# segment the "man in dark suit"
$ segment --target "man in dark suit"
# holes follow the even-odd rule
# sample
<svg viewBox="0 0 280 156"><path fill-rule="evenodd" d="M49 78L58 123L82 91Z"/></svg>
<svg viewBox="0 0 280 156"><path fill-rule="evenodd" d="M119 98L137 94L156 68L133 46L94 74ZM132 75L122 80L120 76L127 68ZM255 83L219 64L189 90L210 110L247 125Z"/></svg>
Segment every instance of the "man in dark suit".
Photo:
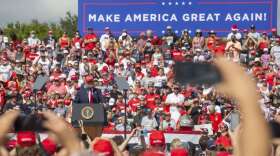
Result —
<svg viewBox="0 0 280 156"><path fill-rule="evenodd" d="M78 91L74 101L75 104L99 104L104 103L104 100L100 89L95 88L95 81L91 75L89 75L85 77L85 82L81 87L79 91Z"/></svg>
<svg viewBox="0 0 280 156"><path fill-rule="evenodd" d="M91 75L87 75L84 80L85 82L81 87L79 91L78 91L74 101L74 105L85 104L95 105L96 104L102 104L105 102L100 89L98 89L94 86L96 86L96 82ZM91 125L93 124L88 125L85 121L85 126L84 126L86 133L91 137L89 138L93 139L97 136L100 137L102 133L103 125ZM72 126L75 128L77 128L77 130L80 134L80 126L77 120L72 120ZM105 123L104 124L106 125L107 118L105 108L104 111L104 119ZM79 111L77 110L72 110L75 111Z"/></svg>

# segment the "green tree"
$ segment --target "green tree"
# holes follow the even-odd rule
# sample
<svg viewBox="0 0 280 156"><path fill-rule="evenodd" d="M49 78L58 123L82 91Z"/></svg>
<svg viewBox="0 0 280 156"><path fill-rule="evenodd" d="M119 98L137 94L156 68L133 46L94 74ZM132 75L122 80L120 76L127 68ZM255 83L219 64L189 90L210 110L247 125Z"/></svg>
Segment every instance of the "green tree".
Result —
<svg viewBox="0 0 280 156"><path fill-rule="evenodd" d="M77 31L77 23L78 19L77 15L71 15L71 13L69 12L67 12L65 17L63 18L61 18L60 23L61 29L65 32L66 32L68 36L73 37L75 32Z"/></svg>
<svg viewBox="0 0 280 156"><path fill-rule="evenodd" d="M36 32L38 38L42 40L43 39L47 36L49 30L52 30L55 38L57 39L61 36L63 32L66 32L71 38L77 30L77 21L78 19L76 15L73 15L69 12L67 12L65 17L60 19L60 23L41 23L37 20L32 20L32 21L28 23L24 23L16 22L7 24L3 29L4 33L11 39L16 35L17 39L22 40L28 38L29 35L32 30Z"/></svg>

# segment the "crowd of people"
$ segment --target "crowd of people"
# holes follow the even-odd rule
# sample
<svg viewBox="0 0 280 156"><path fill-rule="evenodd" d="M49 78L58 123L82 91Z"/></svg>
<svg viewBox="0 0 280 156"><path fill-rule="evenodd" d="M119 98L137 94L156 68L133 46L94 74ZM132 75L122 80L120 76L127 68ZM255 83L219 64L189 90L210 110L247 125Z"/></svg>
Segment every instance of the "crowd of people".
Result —
<svg viewBox="0 0 280 156"><path fill-rule="evenodd" d="M218 91L215 87L206 85L178 84L175 80L174 63L186 61L212 63L217 56L224 56L229 60L241 65L248 75L252 75L257 84L257 92L262 96L258 98L264 116L267 121L278 121L280 96L280 39L277 34L277 30L273 28L270 32L258 32L256 26L252 25L247 29L239 30L237 25L233 25L229 34L223 37L217 35L215 31L203 32L198 28L193 36L187 29L182 31L181 36L175 33L171 26L167 26L164 36L156 36L151 29L141 33L137 36L131 36L128 30L123 30L119 36L114 36L109 27L104 28L104 34L97 36L92 28L88 28L87 32L83 37L77 31L72 39L65 32L59 39L55 39L51 30L46 34L46 38L41 40L36 37L36 32L31 31L28 37L22 41L8 38L1 30L0 37L0 107L2 113L12 110L19 110L23 113L30 114L50 110L67 121L71 123L72 106L79 103L103 104L107 115L107 124L102 131L130 131L153 132L150 136L150 144L153 145L153 136L156 136L154 144L162 151L166 151L163 132L192 131L195 125L211 124L213 133L209 135L208 129L202 129L202 134L198 145L190 143L183 143L178 139L173 140L168 150L183 155L206 154L206 151L218 151L222 154L229 155L233 150L232 132L237 129L241 119L239 102L231 97ZM124 77L127 81L130 88L125 92L119 88L115 81L115 77ZM94 144L93 147L102 149L104 144L111 144L107 147L120 153L126 150L127 148L120 152L115 144L105 139L100 145ZM46 83L40 90L34 90L35 83ZM46 82L36 81L39 77L49 77ZM172 146L183 147L172 151ZM127 122L124 118L126 112Z"/></svg>

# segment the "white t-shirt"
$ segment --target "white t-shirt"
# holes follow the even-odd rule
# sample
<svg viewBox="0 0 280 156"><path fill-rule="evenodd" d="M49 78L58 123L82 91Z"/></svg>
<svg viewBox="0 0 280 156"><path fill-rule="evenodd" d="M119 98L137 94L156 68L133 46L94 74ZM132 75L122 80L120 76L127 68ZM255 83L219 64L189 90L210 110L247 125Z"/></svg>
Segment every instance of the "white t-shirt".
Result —
<svg viewBox="0 0 280 156"><path fill-rule="evenodd" d="M106 34L103 34L100 38L101 49L104 51L106 51L106 50L107 46L106 48L107 45L110 41L110 35Z"/></svg>
<svg viewBox="0 0 280 156"><path fill-rule="evenodd" d="M279 67L280 63L280 46L275 46L273 47L272 47L271 51L271 55L275 57L275 62Z"/></svg>
<svg viewBox="0 0 280 156"><path fill-rule="evenodd" d="M165 102L168 104L173 104L170 107L171 119L175 120L176 124L178 122L179 118L181 115L177 107L178 105L182 105L184 101L185 97L181 94L180 93L176 95L175 93L170 93L172 94L168 94Z"/></svg>
<svg viewBox="0 0 280 156"><path fill-rule="evenodd" d="M0 75L1 81L2 81L6 82L9 78L10 80L11 73L11 69L13 68L9 65L3 66L5 65L0 65Z"/></svg>
<svg viewBox="0 0 280 156"><path fill-rule="evenodd" d="M231 36L234 35L238 41L239 40L240 40L242 36L239 32L235 33L235 34L231 32L231 33L228 34L227 39L227 40L231 40Z"/></svg>
<svg viewBox="0 0 280 156"><path fill-rule="evenodd" d="M145 116L142 118L141 125L143 128L144 129L148 130L148 131L152 130L158 126L156 119L153 117L150 119L149 120L148 116Z"/></svg>
<svg viewBox="0 0 280 156"><path fill-rule="evenodd" d="M165 75L161 76L157 75L159 76L156 76L154 82L155 82L154 86L157 87L162 87L163 86L163 82L167 82L167 77Z"/></svg>

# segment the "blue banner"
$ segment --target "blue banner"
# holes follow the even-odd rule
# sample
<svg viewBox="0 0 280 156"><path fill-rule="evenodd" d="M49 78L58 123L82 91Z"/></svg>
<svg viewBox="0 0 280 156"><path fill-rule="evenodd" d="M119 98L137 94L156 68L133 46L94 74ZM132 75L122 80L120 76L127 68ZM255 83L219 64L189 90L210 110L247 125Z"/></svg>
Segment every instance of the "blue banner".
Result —
<svg viewBox="0 0 280 156"><path fill-rule="evenodd" d="M212 30L216 31L220 35L230 32L232 24L237 24L239 29L248 29L251 24L255 25L258 31L269 31L277 25L277 0L79 0L78 17L79 30L82 34L86 33L87 28L92 27L97 34L102 34L105 27L110 27L113 33L117 34L121 33L122 29L126 29L130 34L137 35L141 32L151 29L157 34L160 35L164 33L166 29L166 26L171 26L176 33L181 33L182 29L187 29L193 32L198 28L205 32Z"/></svg>

